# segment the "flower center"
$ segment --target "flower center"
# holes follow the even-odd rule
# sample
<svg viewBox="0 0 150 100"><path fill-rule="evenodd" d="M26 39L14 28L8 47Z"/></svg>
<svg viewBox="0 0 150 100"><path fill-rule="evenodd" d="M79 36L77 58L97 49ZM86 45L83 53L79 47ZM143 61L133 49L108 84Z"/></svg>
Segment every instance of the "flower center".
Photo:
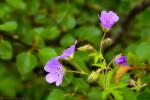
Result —
<svg viewBox="0 0 150 100"><path fill-rule="evenodd" d="M106 20L107 25L109 23L111 22L108 20Z"/></svg>
<svg viewBox="0 0 150 100"><path fill-rule="evenodd" d="M59 75L63 75L63 69L59 67L58 70Z"/></svg>

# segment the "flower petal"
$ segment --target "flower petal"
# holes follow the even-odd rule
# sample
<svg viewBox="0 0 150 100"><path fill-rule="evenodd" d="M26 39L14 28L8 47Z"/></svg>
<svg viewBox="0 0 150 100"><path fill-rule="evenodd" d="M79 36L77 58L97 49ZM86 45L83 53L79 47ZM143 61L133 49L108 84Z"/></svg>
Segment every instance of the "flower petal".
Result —
<svg viewBox="0 0 150 100"><path fill-rule="evenodd" d="M60 86L62 82L62 77L59 77L56 82L56 86Z"/></svg>
<svg viewBox="0 0 150 100"><path fill-rule="evenodd" d="M57 67L60 66L62 66L58 61L56 58L52 58L49 62L47 62L44 68L45 71L50 72L56 72L57 71Z"/></svg>
<svg viewBox="0 0 150 100"><path fill-rule="evenodd" d="M63 51L62 55L57 57L57 59L66 59L71 56L72 56L75 50L75 47L77 43L77 39L75 42L75 43L65 50Z"/></svg>
<svg viewBox="0 0 150 100"><path fill-rule="evenodd" d="M101 16L105 16L107 13L105 10L101 12Z"/></svg>
<svg viewBox="0 0 150 100"><path fill-rule="evenodd" d="M58 75L57 74L53 74L49 73L50 74L47 74L45 78L48 83L52 83L56 81L58 79Z"/></svg>
<svg viewBox="0 0 150 100"><path fill-rule="evenodd" d="M124 64L122 63L126 64L127 63L126 56L119 56L118 58L117 56L115 60L116 64Z"/></svg>

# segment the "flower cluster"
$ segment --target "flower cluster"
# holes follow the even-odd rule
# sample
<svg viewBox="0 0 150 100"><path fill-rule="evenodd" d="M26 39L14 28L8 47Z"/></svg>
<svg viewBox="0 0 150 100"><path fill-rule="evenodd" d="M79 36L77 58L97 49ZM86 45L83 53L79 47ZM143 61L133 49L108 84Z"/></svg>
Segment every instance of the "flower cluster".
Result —
<svg viewBox="0 0 150 100"><path fill-rule="evenodd" d="M45 71L49 73L46 75L46 80L48 83L52 83L56 82L56 86L59 86L62 82L62 81L64 74L64 70L63 66L59 61L59 59L65 59L65 60L69 58L70 57L72 57L75 50L75 47L77 43L77 41L74 41L76 42L67 49L65 50L64 51L61 55L54 58L51 58L50 61L47 62L44 68Z"/></svg>
<svg viewBox="0 0 150 100"><path fill-rule="evenodd" d="M77 43L77 41L75 41L75 43L68 48L69 49L64 50L62 54L61 55L54 58L51 58L50 61L47 62L44 68L45 71L49 73L46 76L46 81L49 83L53 83L55 82L57 87L58 86L62 83L62 82L64 74L64 70L63 65L58 61L61 59L67 60L69 58L73 56L75 49L75 47ZM99 19L103 28L107 31L119 20L119 18L116 13L112 12L114 11L105 12L107 11L102 11L101 16L100 14ZM116 58L116 64L127 65L125 56L121 56L123 57ZM92 46L88 45L85 46L81 48L78 49L85 51L88 50L94 50ZM93 73L92 76L92 77L94 76L99 74L97 73ZM94 78L97 79L97 77ZM102 41L103 43L103 40Z"/></svg>

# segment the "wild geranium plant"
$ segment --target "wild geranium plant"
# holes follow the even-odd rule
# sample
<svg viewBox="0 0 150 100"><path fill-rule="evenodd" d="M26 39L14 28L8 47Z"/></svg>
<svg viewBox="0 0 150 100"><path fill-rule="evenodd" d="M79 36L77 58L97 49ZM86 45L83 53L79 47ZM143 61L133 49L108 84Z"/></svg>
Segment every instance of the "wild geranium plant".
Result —
<svg viewBox="0 0 150 100"><path fill-rule="evenodd" d="M103 55L104 44L105 45L107 45L106 41L110 41L111 43L111 39L109 38L105 38L106 34L108 34L111 29L115 23L117 23L119 19L118 15L115 12L111 11L102 11L100 15L98 16L99 18L100 24L102 29L104 33L99 45L99 50L97 50L91 45L87 44L81 47L77 48L76 49L76 45L78 41L76 40L74 44L69 47L68 49L64 50L64 51L61 55L54 58L51 58L50 61L47 62L44 68L45 71L48 72L48 73L45 78L48 83L56 83L56 86L60 86L61 85L63 81L63 77L65 77L65 73L68 72L70 72L82 74L88 76L86 80L90 83L96 82L103 90L103 91L101 94L102 99L108 99L108 98L112 100L116 99L117 100L121 100L123 99L122 94L122 90L123 88L128 86L128 81L124 82L121 81L121 80L125 73L133 68L128 64L126 56L121 55L123 54L115 55L111 58L113 59L108 63L107 62ZM67 60L68 62L73 60L75 50L84 51L93 51L88 55L93 58L93 62L91 62L92 67L93 66L96 66L97 68L96 70L92 70L91 73L87 73L83 71L79 72L80 71L71 70L67 70L69 69L64 70L63 63L62 65L61 60ZM142 89L137 87L135 80L134 82L132 79L132 83L136 84L132 87L136 87L133 89ZM141 85L144 86L146 85Z"/></svg>

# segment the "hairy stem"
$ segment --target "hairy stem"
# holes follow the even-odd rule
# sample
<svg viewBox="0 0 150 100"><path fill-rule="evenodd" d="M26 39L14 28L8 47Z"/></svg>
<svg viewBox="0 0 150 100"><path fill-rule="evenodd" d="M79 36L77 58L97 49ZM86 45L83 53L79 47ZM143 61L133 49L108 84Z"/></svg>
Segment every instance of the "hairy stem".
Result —
<svg viewBox="0 0 150 100"><path fill-rule="evenodd" d="M83 72L70 70L66 70L66 72L68 72L80 74L87 75L87 73Z"/></svg>
<svg viewBox="0 0 150 100"><path fill-rule="evenodd" d="M104 33L100 42L100 53L102 53L103 46L103 42L107 33L108 32L104 32Z"/></svg>

